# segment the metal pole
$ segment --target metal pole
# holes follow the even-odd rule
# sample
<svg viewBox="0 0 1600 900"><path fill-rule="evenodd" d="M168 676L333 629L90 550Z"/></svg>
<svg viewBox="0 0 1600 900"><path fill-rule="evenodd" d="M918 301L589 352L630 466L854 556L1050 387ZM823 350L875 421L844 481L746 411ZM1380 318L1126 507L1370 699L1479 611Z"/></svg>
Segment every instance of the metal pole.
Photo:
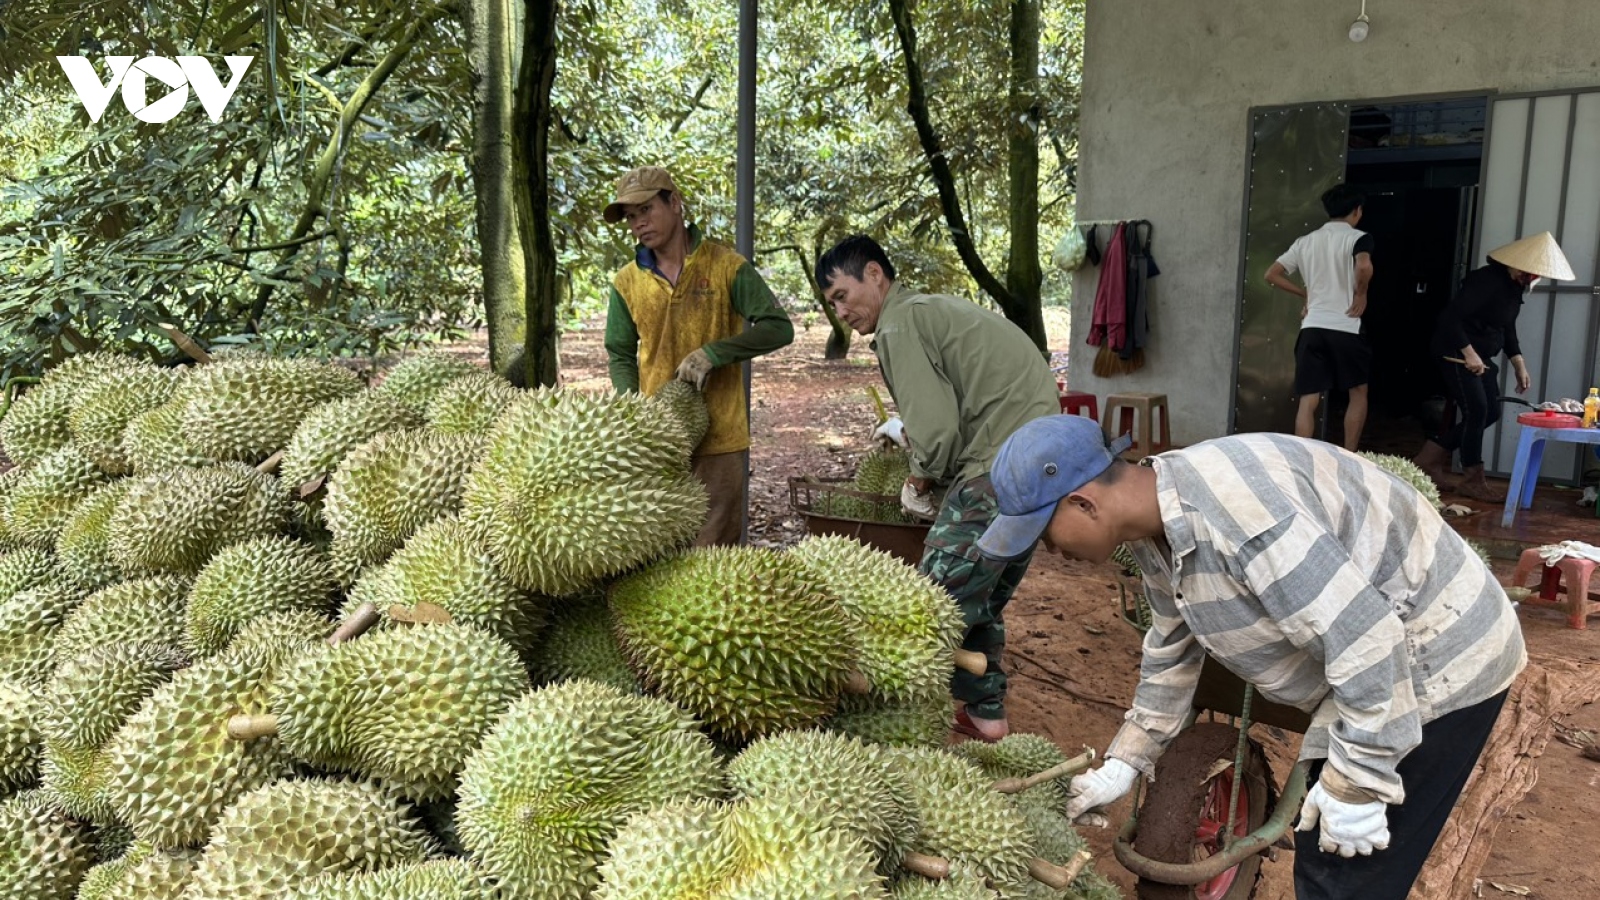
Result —
<svg viewBox="0 0 1600 900"><path fill-rule="evenodd" d="M740 0L738 47L739 54L736 189L735 248L745 259L754 260L754 232L757 57L757 0ZM741 544L748 540L749 470L747 466L742 479L743 506ZM747 361L743 366L747 423L750 415L751 366Z"/></svg>

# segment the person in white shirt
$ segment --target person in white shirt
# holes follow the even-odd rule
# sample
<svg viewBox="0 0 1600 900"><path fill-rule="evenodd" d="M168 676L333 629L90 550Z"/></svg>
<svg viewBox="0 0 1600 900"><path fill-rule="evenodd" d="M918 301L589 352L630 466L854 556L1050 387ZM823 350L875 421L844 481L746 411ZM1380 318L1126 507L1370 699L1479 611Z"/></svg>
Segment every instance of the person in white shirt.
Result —
<svg viewBox="0 0 1600 900"><path fill-rule="evenodd" d="M1335 389L1349 393L1344 423L1344 448L1356 451L1367 416L1371 350L1359 334L1373 268L1371 258L1373 238L1355 227L1363 216L1364 196L1353 187L1341 183L1323 194L1321 200L1330 220L1319 229L1298 239L1269 269L1265 277L1271 286L1302 298L1301 329L1296 344L1295 392L1298 398L1295 435L1312 438L1321 394ZM1297 285L1287 277L1299 272L1306 286Z"/></svg>

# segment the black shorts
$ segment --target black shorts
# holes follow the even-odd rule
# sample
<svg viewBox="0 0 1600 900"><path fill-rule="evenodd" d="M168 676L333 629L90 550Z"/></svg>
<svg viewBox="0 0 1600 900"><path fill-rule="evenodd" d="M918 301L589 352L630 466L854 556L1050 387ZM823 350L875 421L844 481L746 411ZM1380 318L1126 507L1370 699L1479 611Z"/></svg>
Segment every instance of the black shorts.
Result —
<svg viewBox="0 0 1600 900"><path fill-rule="evenodd" d="M1369 383L1372 351L1363 337L1358 334L1322 328L1304 328L1299 333L1295 349L1296 366L1295 381L1295 396L1321 393L1330 390L1344 391Z"/></svg>

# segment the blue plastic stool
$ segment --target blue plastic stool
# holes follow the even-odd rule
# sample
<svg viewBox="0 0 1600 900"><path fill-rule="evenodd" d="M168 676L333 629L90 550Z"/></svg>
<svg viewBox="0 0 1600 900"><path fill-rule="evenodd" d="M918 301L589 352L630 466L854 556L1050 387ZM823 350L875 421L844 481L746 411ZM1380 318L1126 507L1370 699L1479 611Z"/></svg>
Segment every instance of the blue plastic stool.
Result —
<svg viewBox="0 0 1600 900"><path fill-rule="evenodd" d="M1545 428L1521 425L1519 442L1501 522L1502 527L1510 527L1518 509L1530 508L1541 467L1545 442L1550 440L1578 444L1600 445L1600 428Z"/></svg>

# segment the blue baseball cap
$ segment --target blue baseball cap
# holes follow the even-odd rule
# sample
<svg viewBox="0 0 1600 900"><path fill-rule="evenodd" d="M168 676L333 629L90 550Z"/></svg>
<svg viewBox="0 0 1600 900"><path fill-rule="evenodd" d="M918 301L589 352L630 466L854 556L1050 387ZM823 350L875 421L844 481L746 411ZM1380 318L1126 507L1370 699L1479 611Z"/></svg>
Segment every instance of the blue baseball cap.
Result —
<svg viewBox="0 0 1600 900"><path fill-rule="evenodd" d="M1108 444L1099 424L1092 419L1074 415L1055 415L1029 421L1003 443L990 474L996 493L1000 512L976 544L981 554L997 560L1011 560L1030 552L1048 526L1059 501L1103 473L1132 442L1127 434Z"/></svg>

